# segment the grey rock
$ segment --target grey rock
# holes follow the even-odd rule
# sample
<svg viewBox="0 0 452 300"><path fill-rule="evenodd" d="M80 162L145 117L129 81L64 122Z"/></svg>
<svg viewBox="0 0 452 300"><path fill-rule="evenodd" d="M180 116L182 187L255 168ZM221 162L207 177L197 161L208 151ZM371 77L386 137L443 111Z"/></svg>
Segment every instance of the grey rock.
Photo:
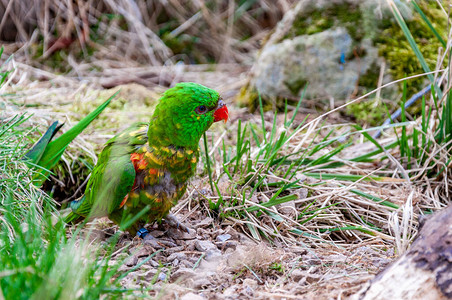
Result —
<svg viewBox="0 0 452 300"><path fill-rule="evenodd" d="M191 260L184 260L180 261L180 267L192 268L193 267L195 263L190 261Z"/></svg>
<svg viewBox="0 0 452 300"><path fill-rule="evenodd" d="M184 246L176 246L178 247L174 247L166 249L165 251L167 254L171 254L178 253L182 251L184 251Z"/></svg>
<svg viewBox="0 0 452 300"><path fill-rule="evenodd" d="M259 92L262 97L273 99L299 99L307 82L309 84L304 98L321 98L327 100L332 98L342 100L361 90L357 90L359 79L369 71L373 74L378 74L384 58L379 56L376 41L381 31L379 25L383 24L384 20L393 19L392 12L385 0L301 0L292 9L287 12L265 44L258 56L251 73L249 84L249 91ZM319 32L306 30L298 35L299 26L298 21L305 23L303 29L320 21L313 15L327 17L332 24L324 30ZM407 21L412 19L412 9L401 1L397 1L397 7ZM340 6L345 9L349 9L352 16L347 20L330 12ZM383 84L392 80L386 65ZM392 94L398 89L394 86L385 89L385 93ZM357 13L361 22L355 21Z"/></svg>
<svg viewBox="0 0 452 300"><path fill-rule="evenodd" d="M156 261L151 259L148 263L153 267L159 267L160 264Z"/></svg>
<svg viewBox="0 0 452 300"><path fill-rule="evenodd" d="M175 252L177 253L174 253L167 257L167 261L170 262L171 262L176 259L181 260L185 260L187 257L185 253L179 252Z"/></svg>
<svg viewBox="0 0 452 300"><path fill-rule="evenodd" d="M212 225L213 221L213 219L209 217L207 217L205 218L199 222L198 222L193 226L196 228L207 227Z"/></svg>
<svg viewBox="0 0 452 300"><path fill-rule="evenodd" d="M171 279L174 280L176 280L182 278L186 278L195 277L197 273L193 270L189 268L179 268L178 270L171 275Z"/></svg>
<svg viewBox="0 0 452 300"><path fill-rule="evenodd" d="M165 232L160 230L152 230L149 234L154 237L157 238L164 236Z"/></svg>
<svg viewBox="0 0 452 300"><path fill-rule="evenodd" d="M168 247L176 247L177 245L171 241L170 240L162 239L158 239L153 237L153 236L149 234L144 237L143 242L146 245L148 245L154 248L155 249L160 249Z"/></svg>
<svg viewBox="0 0 452 300"><path fill-rule="evenodd" d="M354 90L360 75L364 74L378 58L378 49L372 46L370 41L361 43L367 55L358 60L351 60L341 64L341 57L347 57L352 56L354 47L353 39L344 27L336 27L315 34L298 36L292 39L286 39L280 43L264 47L254 69L253 86L263 95L270 97L283 97L292 98L300 96L305 84L309 81L309 87L306 96L310 98L319 97L330 97L342 99L347 98Z"/></svg>
<svg viewBox="0 0 452 300"><path fill-rule="evenodd" d="M139 258L144 257L146 257L154 253L154 251L151 246L145 245L144 244L143 248L138 250L139 251L134 254Z"/></svg>
<svg viewBox="0 0 452 300"><path fill-rule="evenodd" d="M195 245L195 247L198 251L205 252L208 250L213 250L213 249L217 250L216 244L215 246L212 242L205 240L196 240Z"/></svg>
<svg viewBox="0 0 452 300"><path fill-rule="evenodd" d="M226 251L227 249L231 249L235 250L237 248L238 242L234 241L227 241L223 243L221 242L217 242L216 244L222 251Z"/></svg>
<svg viewBox="0 0 452 300"><path fill-rule="evenodd" d="M168 235L176 240L192 240L196 238L196 232L194 229L188 228L187 228L189 232L184 231L180 229L172 228L171 227L168 231Z"/></svg>
<svg viewBox="0 0 452 300"><path fill-rule="evenodd" d="M222 256L221 251L215 248L216 249L210 249L206 251L205 259L208 261L215 260L216 260Z"/></svg>
<svg viewBox="0 0 452 300"><path fill-rule="evenodd" d="M231 237L231 235L226 233L227 234L222 234L217 236L216 239L219 242L224 242L230 239Z"/></svg>
<svg viewBox="0 0 452 300"><path fill-rule="evenodd" d="M158 280L163 281L165 281L167 277L166 273L162 272L160 272L158 276Z"/></svg>
<svg viewBox="0 0 452 300"><path fill-rule="evenodd" d="M148 280L152 280L157 273L157 270L155 269L150 269L150 270L144 273L144 277Z"/></svg>
<svg viewBox="0 0 452 300"><path fill-rule="evenodd" d="M125 262L125 265L129 267L134 266L136 265L138 261L138 257L135 255L130 256Z"/></svg>
<svg viewBox="0 0 452 300"><path fill-rule="evenodd" d="M224 251L224 255L227 256L228 256L235 252L237 247L236 246L234 247L226 247Z"/></svg>

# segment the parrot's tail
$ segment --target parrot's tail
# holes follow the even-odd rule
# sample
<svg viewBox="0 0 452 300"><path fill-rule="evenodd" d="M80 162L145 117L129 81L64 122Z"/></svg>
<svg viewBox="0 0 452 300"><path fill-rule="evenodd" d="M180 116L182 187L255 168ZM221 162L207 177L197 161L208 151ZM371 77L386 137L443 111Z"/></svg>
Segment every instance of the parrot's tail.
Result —
<svg viewBox="0 0 452 300"><path fill-rule="evenodd" d="M71 212L64 218L64 222L68 224L73 223L77 223L78 220L82 218L83 217L73 212Z"/></svg>
<svg viewBox="0 0 452 300"><path fill-rule="evenodd" d="M71 223L77 223L78 220L83 218L82 216L74 212L75 211L78 209L85 199L85 196L82 196L82 197L78 199L73 201L70 204L70 208L67 210L71 210L71 211L68 215L64 217L64 222L68 224Z"/></svg>

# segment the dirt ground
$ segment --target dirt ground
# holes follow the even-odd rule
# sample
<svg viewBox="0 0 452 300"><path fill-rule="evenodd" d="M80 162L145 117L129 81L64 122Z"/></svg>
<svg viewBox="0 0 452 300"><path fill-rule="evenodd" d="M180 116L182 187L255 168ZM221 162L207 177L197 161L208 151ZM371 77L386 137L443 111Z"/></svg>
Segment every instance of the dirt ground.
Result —
<svg viewBox="0 0 452 300"><path fill-rule="evenodd" d="M346 247L325 242L321 247L311 245L309 240L300 240L300 245L286 245L269 241L256 241L235 228L234 224L227 220L222 222L207 215L205 210L199 210L199 204L192 209L184 208L177 215L178 219L190 228L190 234L173 228L164 223L148 227L150 233L156 240L142 240L125 233L121 235L112 261L125 260L119 271L131 271L121 282L124 288L137 290L160 299L338 299L344 299L358 291L363 284L386 266L394 258L394 252L385 245L370 241ZM96 239L104 242L118 229L107 219L100 219L92 223Z"/></svg>

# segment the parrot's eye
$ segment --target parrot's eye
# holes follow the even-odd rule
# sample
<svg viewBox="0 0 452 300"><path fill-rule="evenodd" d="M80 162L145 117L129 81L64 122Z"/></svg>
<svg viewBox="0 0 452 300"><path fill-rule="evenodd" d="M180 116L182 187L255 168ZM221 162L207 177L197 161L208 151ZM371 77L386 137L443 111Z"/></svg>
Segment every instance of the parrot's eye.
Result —
<svg viewBox="0 0 452 300"><path fill-rule="evenodd" d="M207 111L207 107L203 105L199 106L195 109L195 112L199 114L203 114Z"/></svg>

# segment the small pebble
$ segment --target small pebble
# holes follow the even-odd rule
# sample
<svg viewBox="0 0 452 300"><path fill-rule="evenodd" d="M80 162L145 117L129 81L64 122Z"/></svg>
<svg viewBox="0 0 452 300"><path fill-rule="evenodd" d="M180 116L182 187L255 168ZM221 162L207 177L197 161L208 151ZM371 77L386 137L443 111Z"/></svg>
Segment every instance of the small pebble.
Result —
<svg viewBox="0 0 452 300"><path fill-rule="evenodd" d="M184 278L195 277L197 273L193 270L190 268L180 268L172 274L171 277L172 280L176 280L180 278Z"/></svg>
<svg viewBox="0 0 452 300"><path fill-rule="evenodd" d="M188 260L182 260L180 263L180 267L184 267L191 268L194 266L194 262L192 262Z"/></svg>
<svg viewBox="0 0 452 300"><path fill-rule="evenodd" d="M212 242L205 240L196 240L195 244L195 248L199 251L204 252L208 250L210 250L217 249L216 244L215 246Z"/></svg>
<svg viewBox="0 0 452 300"><path fill-rule="evenodd" d="M153 279L155 275L157 272L157 270L156 269L152 269L144 273L144 277L148 280L149 280Z"/></svg>
<svg viewBox="0 0 452 300"><path fill-rule="evenodd" d="M210 249L206 251L206 254L205 259L209 261L215 259L219 258L223 255L221 255L221 251L217 249Z"/></svg>
<svg viewBox="0 0 452 300"><path fill-rule="evenodd" d="M231 237L231 235L226 233L227 234L222 234L217 236L216 240L219 242L224 242L230 239Z"/></svg>
<svg viewBox="0 0 452 300"><path fill-rule="evenodd" d="M160 272L158 276L158 279L162 281L165 281L167 277L166 273Z"/></svg>
<svg viewBox="0 0 452 300"><path fill-rule="evenodd" d="M159 267L160 264L156 261L154 260L150 260L148 263L153 267Z"/></svg>
<svg viewBox="0 0 452 300"><path fill-rule="evenodd" d="M135 255L130 256L125 262L125 265L129 267L134 266L136 265L138 261L138 257Z"/></svg>
<svg viewBox="0 0 452 300"><path fill-rule="evenodd" d="M179 265L179 261L177 258L173 260L172 265L174 266L178 266Z"/></svg>
<svg viewBox="0 0 452 300"><path fill-rule="evenodd" d="M170 262L171 262L177 259L179 260L183 260L187 258L186 254L181 252L175 252L177 253L173 253L167 257L167 261Z"/></svg>

